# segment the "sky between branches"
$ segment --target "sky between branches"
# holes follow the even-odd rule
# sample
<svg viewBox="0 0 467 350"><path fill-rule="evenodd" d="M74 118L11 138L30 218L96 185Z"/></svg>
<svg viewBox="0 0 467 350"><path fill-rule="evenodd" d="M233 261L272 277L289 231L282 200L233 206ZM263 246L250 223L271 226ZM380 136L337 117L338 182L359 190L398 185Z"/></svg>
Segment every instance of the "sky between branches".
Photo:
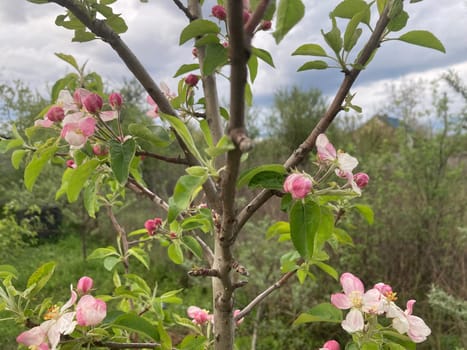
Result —
<svg viewBox="0 0 467 350"><path fill-rule="evenodd" d="M71 43L72 32L54 25L55 17L65 11L55 4L36 5L23 0L0 0L0 83L14 79L19 79L42 92L48 92L53 82L71 70L67 65L54 56L55 51L74 55L81 64L88 59L88 68L101 74L110 85L117 86L125 78L130 78L130 73L109 46L97 40L87 43ZM383 101L386 85L396 83L402 79L435 78L449 69L455 69L463 78L467 80L467 24L465 20L467 13L467 1L459 0L435 1L426 0L418 3L405 5L410 17L408 27L392 36L411 30L420 29L430 30L441 40L447 50L446 55L440 52L395 41L385 43L367 70L360 77L352 92L357 92L354 103L362 106L370 114L376 112ZM295 72L308 58L303 56L289 56L297 47L305 43L316 43L324 45L319 29L330 30L329 12L338 4L339 0L304 0L307 10L305 17L277 47L270 32L257 33L253 45L270 51L273 56L276 70L261 62L258 76L253 87L256 105L269 107L276 89L297 85L305 89L313 87L322 90L325 95L333 96L342 77L338 70ZM171 78L181 64L194 62L191 52L191 44L178 45L179 34L188 21L171 0L151 0L146 5L137 0L121 0L116 2L115 11L122 14L130 29L121 36L141 60L157 82L165 81L172 89L176 89L178 78ZM219 78L221 96L225 101L228 94L228 85L224 78ZM207 0L205 12L209 11L212 0Z"/></svg>

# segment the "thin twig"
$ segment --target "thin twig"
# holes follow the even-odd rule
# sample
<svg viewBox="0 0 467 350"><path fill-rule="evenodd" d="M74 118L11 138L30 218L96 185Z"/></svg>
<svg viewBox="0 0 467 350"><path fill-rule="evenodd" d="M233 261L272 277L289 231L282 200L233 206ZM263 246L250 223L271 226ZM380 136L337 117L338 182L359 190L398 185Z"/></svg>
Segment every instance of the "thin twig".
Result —
<svg viewBox="0 0 467 350"><path fill-rule="evenodd" d="M198 17L190 12L187 7L186 8L180 0L173 0L176 6L185 14L187 18L191 21L198 19Z"/></svg>
<svg viewBox="0 0 467 350"><path fill-rule="evenodd" d="M168 163L179 164L190 165L188 161L184 158L179 157L181 156L175 157L168 157L161 155L145 151L136 151L135 155L138 156L144 156L149 158L153 158L157 159L162 160Z"/></svg>
<svg viewBox="0 0 467 350"><path fill-rule="evenodd" d="M140 184L134 179L130 177L126 185L129 189L133 190L134 192L142 194L149 198L151 201L155 203L165 211L168 211L169 207L169 205L161 198L155 193L150 190L144 186Z"/></svg>

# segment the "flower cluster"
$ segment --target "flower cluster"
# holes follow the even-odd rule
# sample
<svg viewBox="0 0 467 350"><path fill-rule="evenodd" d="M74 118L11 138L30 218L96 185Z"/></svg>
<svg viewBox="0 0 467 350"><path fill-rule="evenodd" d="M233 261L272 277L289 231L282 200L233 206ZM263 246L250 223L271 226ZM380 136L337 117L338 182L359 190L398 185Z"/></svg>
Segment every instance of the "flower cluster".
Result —
<svg viewBox="0 0 467 350"><path fill-rule="evenodd" d="M396 294L389 285L382 283L378 283L371 289L365 292L364 286L361 280L357 277L347 272L341 275L340 280L344 292L331 295L331 303L336 307L343 310L350 310L341 324L344 330L352 334L358 332L368 332L371 325L366 321L379 315L383 315L392 320L392 327L401 334L407 334L413 342L418 343L425 341L427 336L431 334L431 330L422 319L416 316L412 315L413 307L415 300L409 300L407 303L407 309L404 311L395 304Z"/></svg>
<svg viewBox="0 0 467 350"><path fill-rule="evenodd" d="M42 350L56 350L59 343L61 335L68 335L72 333L77 325L84 326L95 326L102 322L106 315L106 303L103 301L94 297L87 293L92 289L93 281L90 277L84 276L78 282L76 292L71 285L71 297L61 308L55 305L50 308L44 316L44 320L40 325L23 332L16 338L17 342L33 349ZM76 302L79 295L82 295L77 304L74 311L72 309Z"/></svg>
<svg viewBox="0 0 467 350"><path fill-rule="evenodd" d="M205 324L209 322L213 322L214 318L214 314L210 314L208 310L202 309L196 306L190 306L187 310L187 315L191 318L193 323L200 325L201 325ZM235 317L240 314L240 310L239 309L235 309L233 313L233 317ZM240 319L236 321L236 325L240 325L244 320L245 319L241 318Z"/></svg>
<svg viewBox="0 0 467 350"><path fill-rule="evenodd" d="M157 230L161 227L162 223L162 219L160 218L155 218L153 219L149 219L145 221L144 226L149 236L154 236Z"/></svg>
<svg viewBox="0 0 467 350"><path fill-rule="evenodd" d="M48 128L58 124L61 128L61 137L73 148L78 149L83 147L91 136L95 134L99 122L104 123L116 119L123 103L121 95L117 93L112 93L109 98L109 105L112 110L103 111L103 101L100 96L85 89L79 88L71 95L70 91L64 90L60 91L56 104L49 109L42 120L36 120L35 126Z"/></svg>

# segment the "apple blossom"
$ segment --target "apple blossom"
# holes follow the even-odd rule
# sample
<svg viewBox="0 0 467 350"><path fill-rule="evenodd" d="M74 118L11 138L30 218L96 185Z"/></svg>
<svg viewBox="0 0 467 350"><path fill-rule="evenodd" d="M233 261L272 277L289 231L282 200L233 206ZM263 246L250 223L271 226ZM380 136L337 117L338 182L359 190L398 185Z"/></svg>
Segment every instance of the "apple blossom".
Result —
<svg viewBox="0 0 467 350"><path fill-rule="evenodd" d="M311 191L312 187L312 181L310 177L304 174L296 173L291 173L286 179L283 185L284 192L291 193L293 199L301 199L305 197Z"/></svg>
<svg viewBox="0 0 467 350"><path fill-rule="evenodd" d="M56 350L59 342L60 342L60 336L72 333L76 326L76 321L74 321L75 313L67 310L76 302L77 296L71 285L71 298L60 308L56 306L51 307L43 318L47 320L40 325L22 333L17 338L18 342L25 345L38 347L38 349L42 350L49 349L43 345L47 340L50 345L52 350Z"/></svg>
<svg viewBox="0 0 467 350"><path fill-rule="evenodd" d="M334 340L330 340L323 344L323 346L319 349L322 350L340 350L340 346L338 342Z"/></svg>
<svg viewBox="0 0 467 350"><path fill-rule="evenodd" d="M90 295L84 295L79 301L77 305L76 312L76 317L78 325L83 326L95 326L102 322L106 316L106 311L107 307L105 302Z"/></svg>
<svg viewBox="0 0 467 350"><path fill-rule="evenodd" d="M91 117L85 117L83 118L77 113L73 114L67 115L63 121L63 128L61 133L61 137L65 139L73 148L80 148L84 146L90 136L94 135L96 124L96 120Z"/></svg>
<svg viewBox="0 0 467 350"><path fill-rule="evenodd" d="M190 306L187 310L187 312L188 316L192 319L193 323L200 325L204 324L207 322L212 320L212 315L210 315L208 311L200 308L196 306Z"/></svg>
<svg viewBox="0 0 467 350"><path fill-rule="evenodd" d="M234 310L233 314L234 318L238 315L240 314L241 310L237 309L235 310ZM236 324L237 326L241 324L244 320L243 316L242 318L238 319L236 322Z"/></svg>
<svg viewBox="0 0 467 350"><path fill-rule="evenodd" d="M73 169L77 168L77 166L74 160L70 159L69 158L66 162L66 166L69 168Z"/></svg>
<svg viewBox="0 0 467 350"><path fill-rule="evenodd" d="M92 289L93 285L93 279L87 276L84 276L80 278L77 285L77 291L82 294L86 294L88 291Z"/></svg>
<svg viewBox="0 0 467 350"><path fill-rule="evenodd" d="M425 341L430 334L431 334L431 330L420 317L412 315L413 310L413 306L416 301L412 299L407 302L407 309L404 311L397 307L394 307L389 310L386 315L390 318L393 318L392 325L398 332L402 334L406 333L413 342L418 343Z"/></svg>
<svg viewBox="0 0 467 350"><path fill-rule="evenodd" d="M346 272L341 275L340 280L344 293L336 293L331 295L331 303L336 307L343 310L350 309L350 311L341 325L348 333L352 333L363 330L364 326L364 319L363 314L364 312L368 313L379 314L383 312L383 304L381 298L381 293L376 289L372 289L365 292L364 290L364 286L360 279L350 273Z"/></svg>
<svg viewBox="0 0 467 350"><path fill-rule="evenodd" d="M54 123L54 122L50 120L45 116L45 119L41 119L37 120L34 122L34 126L39 127L50 128Z"/></svg>
<svg viewBox="0 0 467 350"><path fill-rule="evenodd" d="M98 156L104 156L108 154L108 148L107 150L106 146L99 144L94 144L92 148L94 154Z"/></svg>

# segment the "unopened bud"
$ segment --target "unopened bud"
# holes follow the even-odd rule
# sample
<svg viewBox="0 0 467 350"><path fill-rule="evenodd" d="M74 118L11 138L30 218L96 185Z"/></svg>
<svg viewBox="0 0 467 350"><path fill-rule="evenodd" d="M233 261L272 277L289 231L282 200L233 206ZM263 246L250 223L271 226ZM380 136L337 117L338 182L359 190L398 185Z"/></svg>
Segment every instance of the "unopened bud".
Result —
<svg viewBox="0 0 467 350"><path fill-rule="evenodd" d="M65 116L65 113L63 108L59 106L52 106L48 111L46 115L47 119L53 122L59 122L63 120Z"/></svg>
<svg viewBox="0 0 467 350"><path fill-rule="evenodd" d="M196 86L199 80L199 76L198 76L194 74L189 74L185 79L185 83L188 85L193 87Z"/></svg>
<svg viewBox="0 0 467 350"><path fill-rule="evenodd" d="M305 198L307 194L311 191L312 187L312 181L310 177L304 174L298 173L293 173L288 176L285 181L283 185L284 192L291 193L293 199L300 199Z"/></svg>
<svg viewBox="0 0 467 350"><path fill-rule="evenodd" d="M261 22L260 29L266 31L270 29L271 29L272 25L272 22L269 20L265 20Z"/></svg>
<svg viewBox="0 0 467 350"><path fill-rule="evenodd" d="M224 7L220 5L216 5L212 7L212 15L220 20L225 20L227 16L226 11Z"/></svg>
<svg viewBox="0 0 467 350"><path fill-rule="evenodd" d="M77 285L77 290L79 293L86 294L93 286L93 279L89 277L85 276L84 276L80 278Z"/></svg>
<svg viewBox="0 0 467 350"><path fill-rule="evenodd" d="M95 93L91 93L83 99L82 103L85 108L89 113L94 114L99 113L101 110L103 105L103 101L101 97Z"/></svg>
<svg viewBox="0 0 467 350"><path fill-rule="evenodd" d="M109 103L113 110L119 110L121 107L123 103L123 99L121 95L119 93L115 93L115 92L109 95Z"/></svg>
<svg viewBox="0 0 467 350"><path fill-rule="evenodd" d="M360 172L361 173L354 174L353 178L358 187L361 189L367 186L368 182L369 182L369 178L368 174Z"/></svg>
<svg viewBox="0 0 467 350"><path fill-rule="evenodd" d="M66 161L66 166L69 168L73 169L77 168L77 166L75 162L73 161L75 160L70 159Z"/></svg>

